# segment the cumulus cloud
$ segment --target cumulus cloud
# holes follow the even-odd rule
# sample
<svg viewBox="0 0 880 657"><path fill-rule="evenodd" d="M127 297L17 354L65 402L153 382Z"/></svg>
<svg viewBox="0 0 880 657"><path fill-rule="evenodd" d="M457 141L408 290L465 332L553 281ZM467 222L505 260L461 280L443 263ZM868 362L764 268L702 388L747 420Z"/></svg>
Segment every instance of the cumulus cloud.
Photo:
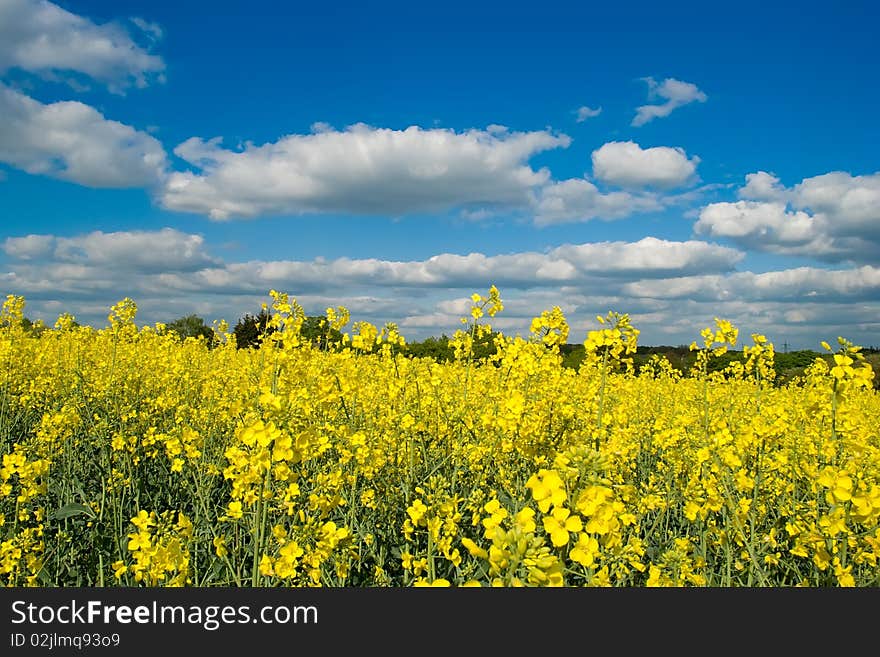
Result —
<svg viewBox="0 0 880 657"><path fill-rule="evenodd" d="M636 242L609 242L562 246L547 252L525 252L489 256L481 253L459 254L444 253L419 261L391 261L376 259L349 259L298 261L253 261L208 268L185 277L170 276L165 279L166 285L188 289L224 289L245 292L291 284L310 292L366 286L389 288L480 288L488 281L512 287L527 288L582 284L590 280L606 278L651 277L732 270L743 255L736 250L699 241L671 242L648 237Z"/></svg>
<svg viewBox="0 0 880 657"><path fill-rule="evenodd" d="M162 145L153 137L124 124L107 119L95 109L80 102L68 101L43 104L0 83L0 160L32 174L42 174L92 187L115 188L148 186L158 182L166 166L166 156Z"/></svg>
<svg viewBox="0 0 880 657"><path fill-rule="evenodd" d="M580 123L585 121L589 118L592 118L597 116L601 113L602 109L601 107L594 109L587 106L580 106L576 111L576 122Z"/></svg>
<svg viewBox="0 0 880 657"><path fill-rule="evenodd" d="M675 271L684 276L710 270L722 272L731 271L745 255L737 250L696 240L680 242L664 240L647 236L636 242L606 242L575 245L565 245L552 250L549 255L552 259L568 262L581 271L613 277L626 276L648 278L663 276L665 272Z"/></svg>
<svg viewBox="0 0 880 657"><path fill-rule="evenodd" d="M76 237L62 237L34 234L21 237L9 237L0 246L5 254L14 260L25 261L42 261L52 263L81 265L89 267L105 268L116 271L129 271L141 273L189 272L218 264L218 260L208 255L202 235L188 234L169 228L165 228L159 231L120 231L107 233L99 231Z"/></svg>
<svg viewBox="0 0 880 657"><path fill-rule="evenodd" d="M880 240L880 172L869 175L853 176L849 173L837 171L805 179L794 187L792 204L826 218L829 232L834 236L849 236L869 238L873 240Z"/></svg>
<svg viewBox="0 0 880 657"><path fill-rule="evenodd" d="M80 236L29 235L7 238L0 246L8 261L0 278L6 289L40 299L105 299L109 305L116 301L108 296L121 294L149 299L242 297L260 298L272 287L315 298L359 295L374 298L419 300L427 293L440 294L451 289L477 290L492 283L516 290L551 290L594 286L598 280L617 285L636 279L732 271L743 255L734 249L698 241L674 242L649 237L635 242L610 242L564 245L546 252L530 251L498 255L442 253L423 260L399 261L364 258L223 262L210 254L202 237L167 228L160 231L95 232Z"/></svg>
<svg viewBox="0 0 880 657"><path fill-rule="evenodd" d="M22 237L11 237L6 239L1 248L8 255L17 260L29 260L36 259L50 255L56 238L50 235L39 235L34 234Z"/></svg>
<svg viewBox="0 0 880 657"><path fill-rule="evenodd" d="M215 220L270 214L291 214L339 212L361 215L436 212L456 207L497 206L521 207L527 204L532 190L548 182L550 175L546 169L533 170L526 162L538 152L569 146L570 138L545 131L511 132L500 126L462 132L443 129L425 129L415 126L400 131L357 124L340 131L325 126L309 135L294 134L260 146L248 144L240 152L223 148L219 138L208 140L192 138L179 145L173 152L198 170L170 174L159 199L166 209L204 214Z"/></svg>
<svg viewBox="0 0 880 657"><path fill-rule="evenodd" d="M537 225L545 225L588 221L592 219L611 220L621 219L636 214L659 210L663 208L663 204L658 196L652 193L632 193L625 191L602 192L591 182L585 179L570 179L547 185L536 194L534 210L534 220Z"/></svg>
<svg viewBox="0 0 880 657"><path fill-rule="evenodd" d="M564 245L550 250L491 255L442 253L423 260L398 261L362 258L227 262L213 256L202 237L168 229L158 231L96 232L78 236L29 235L8 238L0 244L0 283L6 292L26 295L28 317L52 322L62 312L72 312L82 322L103 326L110 306L126 295L138 302L140 323L166 321L195 312L207 320L226 319L233 323L246 312L255 312L272 287L292 294L311 314L321 314L327 306L348 306L355 321L398 322L410 340L454 331L469 309L469 294L498 284L506 310L491 323L508 333L527 333L531 317L560 304L572 328L571 341L581 341L597 315L612 310L630 313L644 344L689 344L716 315L733 320L744 336L756 330L776 341L815 347L819 340L844 335L863 344L877 334L880 305L880 267L831 270L807 267L762 273L736 271L744 254L733 249L696 240L677 242L649 237L635 242L608 242Z"/></svg>
<svg viewBox="0 0 880 657"><path fill-rule="evenodd" d="M831 270L812 267L802 267L785 270L759 273L747 272L738 272L727 275L701 275L668 279L643 280L627 283L623 288L624 292L635 296L665 299L687 299L707 301L725 301L729 300L766 301L801 300L809 302L843 300L855 301L864 300L880 301L880 268L868 266L853 269Z"/></svg>
<svg viewBox="0 0 880 657"><path fill-rule="evenodd" d="M653 187L665 189L683 185L693 180L700 159L695 156L690 159L682 148L656 147L644 149L636 142L608 142L592 153L593 172L595 177L607 183L623 187Z"/></svg>
<svg viewBox="0 0 880 657"><path fill-rule="evenodd" d="M737 192L743 200L733 203L715 203L704 206L695 225L695 232L706 236L727 238L747 248L776 253L811 256L833 262L844 261L875 264L880 263L880 173L855 176L845 172L833 172L805 179L790 188L784 187L776 176L760 171L746 176L746 185Z"/></svg>
<svg viewBox="0 0 880 657"><path fill-rule="evenodd" d="M45 0L3 0L0 4L0 72L14 68L42 75L51 75L57 72L73 72L83 74L108 85L111 90L119 92L130 86L145 87L151 80L160 79L165 67L163 60L135 42L130 34L122 25L114 23L98 24ZM141 34L146 34L151 41L161 37L161 29L153 23L138 19L133 22Z"/></svg>
<svg viewBox="0 0 880 657"><path fill-rule="evenodd" d="M829 247L816 239L820 232L815 218L803 211L787 211L784 203L748 201L739 201L734 203L724 202L711 204L703 208L694 227L696 233L713 237L727 237L751 249L761 249L772 243L775 252L793 254L816 254Z"/></svg>
<svg viewBox="0 0 880 657"><path fill-rule="evenodd" d="M636 127L644 125L656 118L665 117L678 108L694 102L705 102L707 98L706 94L693 84L672 78L667 78L660 84L651 77L642 78L648 85L650 99L661 98L667 101L660 104L649 104L638 107L631 125Z"/></svg>
<svg viewBox="0 0 880 657"><path fill-rule="evenodd" d="M785 344L793 349L819 349L819 341L825 340L833 343L837 336L843 336L865 346L876 345L880 324L880 268L867 266L852 269L827 269L807 267L757 273L747 271L720 275L715 274L628 282L618 290L624 299L652 299L659 305L652 314L635 314L636 324L653 343L686 344L697 337L696 328L712 325L713 318L720 316L730 320L741 329L742 343L751 343L747 336L754 332L765 334L781 352Z"/></svg>
<svg viewBox="0 0 880 657"><path fill-rule="evenodd" d="M737 191L740 198L761 201L787 202L789 195L785 189L781 184L779 178L772 174L762 171L746 174L746 185Z"/></svg>

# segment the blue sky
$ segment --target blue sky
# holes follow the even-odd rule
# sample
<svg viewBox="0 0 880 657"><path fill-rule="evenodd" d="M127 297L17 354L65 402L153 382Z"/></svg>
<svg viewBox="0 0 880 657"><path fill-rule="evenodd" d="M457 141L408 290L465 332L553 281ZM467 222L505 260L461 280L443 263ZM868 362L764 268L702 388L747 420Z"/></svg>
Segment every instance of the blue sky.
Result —
<svg viewBox="0 0 880 657"><path fill-rule="evenodd" d="M747 344L750 332L764 333L781 348L810 348L841 335L865 345L880 345L880 185L877 58L872 32L880 14L868 3L760 3L715 8L695 3L444 3L441 8L402 3L312 5L268 2L137 2L0 0L0 279L4 293L25 295L28 315L52 323L61 311L101 327L111 305L127 295L137 301L140 322L169 321L190 312L231 322L258 309L270 289L285 290L313 314L344 304L356 320L395 321L410 340L455 331L473 293L498 285L507 308L493 323L506 332L527 334L530 317L559 304L572 325L570 340L578 343L608 309L630 314L644 344L688 344L717 316L733 320Z"/></svg>

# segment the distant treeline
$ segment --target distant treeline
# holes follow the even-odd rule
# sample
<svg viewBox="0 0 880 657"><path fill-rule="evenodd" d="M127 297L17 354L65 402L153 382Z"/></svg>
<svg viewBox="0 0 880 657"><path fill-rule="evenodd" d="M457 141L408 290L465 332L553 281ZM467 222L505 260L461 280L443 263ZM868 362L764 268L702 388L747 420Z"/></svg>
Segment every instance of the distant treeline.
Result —
<svg viewBox="0 0 880 657"><path fill-rule="evenodd" d="M652 356L657 355L665 357L672 367L684 373L688 372L694 364L697 355L686 345L638 346L636 353L631 355L633 366L637 372L648 363ZM817 357L822 357L831 362L833 357L827 353L810 350L798 350L786 352L774 352L774 366L780 383L784 383L803 374L805 368L814 362ZM407 344L406 353L412 356L433 358L437 360L452 360L453 356L448 337L445 335ZM584 345L568 343L562 346L560 350L563 357L563 366L577 368L584 359ZM730 349L726 354L710 359L708 367L709 371L721 371L735 361L745 362L743 351ZM874 381L875 388L880 388L880 348L866 347L861 350L877 374ZM494 354L494 348L485 342L475 347L475 356Z"/></svg>
<svg viewBox="0 0 880 657"><path fill-rule="evenodd" d="M689 372L697 357L687 345L637 346L637 353L630 355L637 373L655 355L664 357L672 367L684 373ZM809 350L775 352L774 364L778 383L783 384L800 375L818 356L832 361L831 354ZM270 315L263 310L256 314L248 314L239 319L233 330L238 348L257 347L263 335L272 331L269 325ZM421 341L409 342L398 351L402 354L410 357L429 358L441 362L455 360L449 337L444 334L438 337L430 337ZM342 333L329 326L324 316L307 316L301 328L301 335L321 348L331 348L341 343ZM203 337L210 347L218 341L214 331L199 315L192 314L165 324L165 330L176 333L181 339ZM564 366L577 369L584 359L584 344L569 343L561 346ZM493 332L476 339L473 348L474 359L487 358L495 353L494 337L497 333ZM738 350L729 350L726 354L710 359L708 367L709 371L722 371L734 361L744 362L744 353ZM863 347L862 352L875 371L874 387L880 390L880 347ZM24 327L36 335L46 328L42 323L24 318Z"/></svg>

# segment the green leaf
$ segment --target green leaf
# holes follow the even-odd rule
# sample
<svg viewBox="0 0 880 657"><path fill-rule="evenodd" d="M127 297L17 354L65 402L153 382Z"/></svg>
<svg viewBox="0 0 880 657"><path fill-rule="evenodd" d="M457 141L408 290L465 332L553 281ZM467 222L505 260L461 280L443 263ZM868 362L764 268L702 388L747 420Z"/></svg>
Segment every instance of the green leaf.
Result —
<svg viewBox="0 0 880 657"><path fill-rule="evenodd" d="M95 518L96 516L93 510L88 506L78 503L68 503L54 512L54 518L60 520L80 515L86 515L91 518Z"/></svg>
<svg viewBox="0 0 880 657"><path fill-rule="evenodd" d="M41 568L38 573L37 577L43 586L47 587L51 587L55 584L51 579L51 577L48 572L45 568Z"/></svg>

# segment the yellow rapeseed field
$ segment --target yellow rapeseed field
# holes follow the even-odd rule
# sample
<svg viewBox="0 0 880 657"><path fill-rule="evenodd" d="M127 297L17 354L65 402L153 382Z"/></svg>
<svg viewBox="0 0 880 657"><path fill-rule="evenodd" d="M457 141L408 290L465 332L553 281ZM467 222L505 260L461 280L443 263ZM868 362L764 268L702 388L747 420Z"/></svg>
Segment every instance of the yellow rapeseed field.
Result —
<svg viewBox="0 0 880 657"><path fill-rule="evenodd" d="M272 332L256 349L238 349L229 327L219 326L220 344L210 347L204 339L180 339L161 325L137 326L135 302L127 298L111 309L107 328L79 327L68 314L37 335L23 328L24 298L8 296L0 318L0 578L5 586L731 586L880 586L880 401L859 348L840 338L831 362L818 358L803 376L782 386L773 382L773 346L761 335L752 336L744 362L711 372L710 361L738 342L738 329L723 319L695 334L696 366L684 375L658 357L636 374L629 359L639 335L627 315L610 312L584 338L586 357L579 369L563 367L559 347L569 341L569 328L559 307L536 315L528 337L496 335L496 354L477 360L472 348L504 305L496 288L473 296L472 314L454 337L455 361L444 363L405 356L397 327L355 323L339 342L320 349L300 335L305 314L293 298L272 291ZM344 308L328 309L328 326L343 331L349 318Z"/></svg>

